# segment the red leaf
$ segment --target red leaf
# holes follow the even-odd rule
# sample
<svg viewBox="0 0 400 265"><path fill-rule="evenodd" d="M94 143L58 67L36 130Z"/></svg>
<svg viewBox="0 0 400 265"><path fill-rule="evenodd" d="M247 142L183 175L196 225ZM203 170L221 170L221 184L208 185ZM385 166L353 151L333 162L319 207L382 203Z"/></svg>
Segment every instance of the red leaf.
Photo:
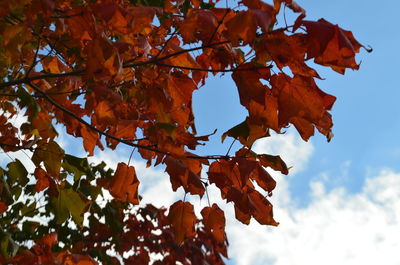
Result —
<svg viewBox="0 0 400 265"><path fill-rule="evenodd" d="M56 232L49 234L44 236L36 241L37 244L43 247L45 247L45 246L50 248L55 244L58 242L58 236Z"/></svg>
<svg viewBox="0 0 400 265"><path fill-rule="evenodd" d="M5 203L0 201L0 215L4 213L6 210L7 212L8 207Z"/></svg>

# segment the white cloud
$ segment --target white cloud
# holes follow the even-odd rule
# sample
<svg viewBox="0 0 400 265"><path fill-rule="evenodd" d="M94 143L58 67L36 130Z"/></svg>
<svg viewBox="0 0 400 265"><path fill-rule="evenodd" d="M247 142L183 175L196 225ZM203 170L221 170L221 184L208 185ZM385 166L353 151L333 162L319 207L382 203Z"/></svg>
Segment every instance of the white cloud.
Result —
<svg viewBox="0 0 400 265"><path fill-rule="evenodd" d="M327 192L322 181L310 182L311 202L306 208L296 208L296 204L289 192L289 179L305 168L313 152L312 143L305 143L293 133L289 132L285 135L278 135L255 142L255 151L261 153L280 154L289 166L293 166L289 177L279 175L275 172L271 172L278 183L272 199L276 220L282 224L278 227L264 227L253 221L248 227L235 220L232 206L221 201L219 191L211 186L209 190L211 203L216 202L226 210L228 237L231 245L229 251L233 263L241 265L255 264L274 265L331 265L352 265L356 264L371 265L379 264L392 265L399 265L398 251L400 244L398 238L400 234L400 174L389 170L382 170L377 176L367 178L362 191L357 194L350 194L342 187ZM175 201L183 198L182 192L176 193L172 191L168 176L162 168L146 168L144 162L133 159L130 164L135 166L139 178L141 182L140 193L143 197L142 203L152 203L158 206L169 206ZM130 152L125 150L108 151L99 151L89 161L96 162L105 161L109 167L115 168L118 162L127 162ZM206 204L206 197L199 203L197 195L188 198L198 208ZM27 163L31 163L23 153L12 154ZM347 175L348 162L343 167L343 175ZM330 179L335 176L326 176Z"/></svg>
<svg viewBox="0 0 400 265"><path fill-rule="evenodd" d="M400 174L389 170L382 170L377 176L366 178L365 184L361 192L357 194L350 194L342 187L327 192L322 181L315 181L310 183L311 195L311 201L306 208L296 208L296 204L288 190L289 184L285 178L275 176L278 183L278 189L272 198L276 220L282 223L277 227L266 227L252 221L248 227L232 220L228 225L228 237L230 241L230 255L234 264L245 265L301 265L305 264L310 265L353 265L357 264L370 265L382 264L389 265L400 265L400 257L398 253L400 247L400 242L398 238L400 234ZM289 134L275 141L271 138L269 144L263 143L257 145L258 152L281 149L282 157L300 168L304 168L312 152L312 146L299 144L298 139L293 135ZM235 218L230 210L228 220Z"/></svg>

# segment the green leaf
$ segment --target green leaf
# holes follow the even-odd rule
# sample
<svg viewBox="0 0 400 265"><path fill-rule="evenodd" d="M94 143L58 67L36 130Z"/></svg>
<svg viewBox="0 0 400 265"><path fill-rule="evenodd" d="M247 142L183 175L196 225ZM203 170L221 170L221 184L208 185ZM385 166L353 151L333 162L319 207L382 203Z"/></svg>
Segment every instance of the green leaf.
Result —
<svg viewBox="0 0 400 265"><path fill-rule="evenodd" d="M0 230L0 254L5 257L8 258L15 256L17 252L19 247L14 241L9 233L4 232Z"/></svg>
<svg viewBox="0 0 400 265"><path fill-rule="evenodd" d="M70 215L76 224L81 227L83 223L83 214L85 210L89 203L84 202L78 193L71 188L67 188L59 190L59 195L57 198L53 198L52 203L54 207L54 211L56 218L56 223L61 224L67 220Z"/></svg>
<svg viewBox="0 0 400 265"><path fill-rule="evenodd" d="M215 7L215 4L213 3L207 3L201 2L200 4L200 8L203 9L211 9Z"/></svg>
<svg viewBox="0 0 400 265"><path fill-rule="evenodd" d="M28 173L23 164L17 159L15 159L15 161L10 163L7 165L8 169L7 175L8 175L10 181L9 184L15 184L17 181L21 186L25 186L29 181L29 179L27 177Z"/></svg>
<svg viewBox="0 0 400 265"><path fill-rule="evenodd" d="M65 198L62 198L66 200L66 204L71 215L76 224L81 227L83 223L83 214L85 210L85 209L88 205L88 203L84 202L78 193L74 191L71 189L66 189L60 194Z"/></svg>
<svg viewBox="0 0 400 265"><path fill-rule="evenodd" d="M74 176L74 180L77 181L81 178L82 175L86 175L90 178L93 174L90 169L89 164L86 158L81 158L70 155L69 156L68 154L64 156L64 160L63 161L62 166L66 171Z"/></svg>
<svg viewBox="0 0 400 265"><path fill-rule="evenodd" d="M32 217L36 215L37 211L36 206L36 202L32 202L32 203L28 205L29 204L24 204L24 205L21 210L21 216Z"/></svg>
<svg viewBox="0 0 400 265"><path fill-rule="evenodd" d="M52 208L54 211L55 218L55 222L58 224L61 224L65 222L69 217L69 211L65 200L62 195L62 194L61 190L58 197L53 197L50 199L51 205L52 203Z"/></svg>
<svg viewBox="0 0 400 265"><path fill-rule="evenodd" d="M40 107L36 102L36 100L32 97L33 96L26 91L26 90L21 87L20 87L17 92L18 95L20 100L19 105L21 109L25 107L27 107L30 111L32 113L32 117L36 116L39 111L40 113L41 108Z"/></svg>
<svg viewBox="0 0 400 265"><path fill-rule="evenodd" d="M2 188L2 190L0 194L0 201L7 202L5 203L9 205L12 204L14 202L13 197L8 184L5 180L5 173L3 169L1 167L0 170L0 185Z"/></svg>
<svg viewBox="0 0 400 265"><path fill-rule="evenodd" d="M24 231L26 233L31 233L35 232L40 225L40 223L39 222L31 221L25 221L22 225L22 231Z"/></svg>

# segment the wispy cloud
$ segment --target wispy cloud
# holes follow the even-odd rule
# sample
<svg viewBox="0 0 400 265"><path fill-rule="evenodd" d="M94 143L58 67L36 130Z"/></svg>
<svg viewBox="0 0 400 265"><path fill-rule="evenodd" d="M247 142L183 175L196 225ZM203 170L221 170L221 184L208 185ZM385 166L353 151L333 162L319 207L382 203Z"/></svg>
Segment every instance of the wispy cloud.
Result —
<svg viewBox="0 0 400 265"><path fill-rule="evenodd" d="M276 218L281 224L277 227L265 227L253 222L248 226L244 226L235 221L228 225L228 235L231 244L230 253L234 264L246 265L250 264L255 265L321 265L353 265L357 264L370 265L382 264L389 265L400 265L400 257L398 253L400 246L398 238L400 234L400 174L389 170L382 170L375 176L366 178L362 191L356 194L351 194L344 188L337 188L327 192L322 180L310 182L311 201L306 208L297 208L295 202L288 189L290 183L287 178L279 177L277 190L272 198ZM274 146L280 148L285 159L285 152L289 152L286 159L301 168L305 167L312 152L312 146L300 144L294 135L289 134L276 142L257 144L258 151L266 151L267 147ZM331 180L336 176L329 176Z"/></svg>

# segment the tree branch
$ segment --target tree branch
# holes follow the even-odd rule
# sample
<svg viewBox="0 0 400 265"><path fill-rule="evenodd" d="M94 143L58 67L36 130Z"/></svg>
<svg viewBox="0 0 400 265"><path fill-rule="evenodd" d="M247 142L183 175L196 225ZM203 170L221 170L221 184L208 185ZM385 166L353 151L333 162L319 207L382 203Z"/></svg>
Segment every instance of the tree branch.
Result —
<svg viewBox="0 0 400 265"><path fill-rule="evenodd" d="M164 152L151 146L145 145L136 144L126 140L109 134L97 128L84 120L67 109L59 104L50 97L38 87L32 83L26 82L26 84L32 87L34 91L40 94L51 104L68 115L72 117L85 126L94 131L104 136L124 144L129 146L143 149L168 156L171 156L172 154ZM223 155L216 155L204 156L190 155L185 157L189 159L214 159L212 160L222 159L227 160L233 158L229 156Z"/></svg>
<svg viewBox="0 0 400 265"><path fill-rule="evenodd" d="M34 76L2 83L0 85L0 89L3 88L24 83L27 84L31 83L32 81L44 79L48 78L52 78L72 76L81 76L86 73L86 69L83 69L65 73L53 74L52 73ZM220 45L225 44L231 41L223 41L221 42L213 43L211 44L193 48L189 49L185 49L162 57L156 58L141 62L124 64L122 68L128 68L137 67L149 64L156 64L157 62L165 60L169 58L177 56L181 54L186 53L197 50L209 48Z"/></svg>
<svg viewBox="0 0 400 265"><path fill-rule="evenodd" d="M132 143L120 138L116 137L105 132L95 127L67 109L59 104L50 97L38 87L30 82L26 82L26 84L32 87L35 91L36 92L40 94L50 103L54 106L75 119L92 130L102 135L117 141L133 147L136 147L144 149L155 152L160 152L159 150L146 146Z"/></svg>
<svg viewBox="0 0 400 265"><path fill-rule="evenodd" d="M223 69L212 69L198 68L182 66L179 66L168 64L158 62L155 64L162 66L164 66L174 68L189 70L194 71L216 72L227 72L246 71L252 71L256 70L261 69L271 68L271 66L265 66L246 68L241 68Z"/></svg>

